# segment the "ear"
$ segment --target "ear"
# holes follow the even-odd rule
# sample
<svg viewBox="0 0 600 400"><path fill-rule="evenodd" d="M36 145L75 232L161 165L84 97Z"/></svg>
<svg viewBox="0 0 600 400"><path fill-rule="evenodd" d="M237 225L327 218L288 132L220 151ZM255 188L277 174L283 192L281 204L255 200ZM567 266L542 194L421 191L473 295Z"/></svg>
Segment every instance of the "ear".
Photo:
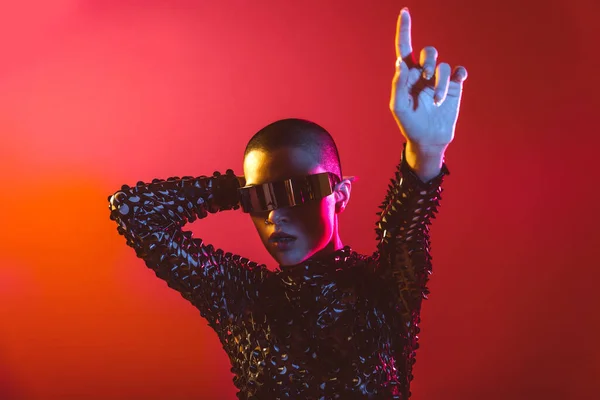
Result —
<svg viewBox="0 0 600 400"><path fill-rule="evenodd" d="M341 213L346 208L350 198L352 182L355 179L352 177L344 178L344 179L334 186L333 190L335 198L336 203L335 208L336 213Z"/></svg>

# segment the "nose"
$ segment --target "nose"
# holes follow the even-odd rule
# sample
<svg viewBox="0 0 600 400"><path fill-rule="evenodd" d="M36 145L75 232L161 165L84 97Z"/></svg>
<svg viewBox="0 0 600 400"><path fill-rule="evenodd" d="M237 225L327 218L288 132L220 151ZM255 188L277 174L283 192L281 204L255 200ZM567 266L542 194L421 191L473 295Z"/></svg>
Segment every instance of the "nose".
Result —
<svg viewBox="0 0 600 400"><path fill-rule="evenodd" d="M266 221L269 223L277 225L283 224L289 222L289 218L282 210L278 209L270 211Z"/></svg>

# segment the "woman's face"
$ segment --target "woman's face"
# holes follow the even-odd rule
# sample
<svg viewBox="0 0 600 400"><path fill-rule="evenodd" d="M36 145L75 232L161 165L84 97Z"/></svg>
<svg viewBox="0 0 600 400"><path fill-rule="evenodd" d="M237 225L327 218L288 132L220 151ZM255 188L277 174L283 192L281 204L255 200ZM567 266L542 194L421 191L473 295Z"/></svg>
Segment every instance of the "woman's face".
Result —
<svg viewBox="0 0 600 400"><path fill-rule="evenodd" d="M306 260L319 252L333 251L337 238L336 198L341 197L334 193L320 200L293 207L289 207L263 212L249 213L264 245L273 258L281 265L296 265ZM244 161L244 175L246 179L246 185L253 185L277 181L319 173L326 171L309 152L299 148L281 148L273 152L267 152L260 150L254 150L247 155Z"/></svg>

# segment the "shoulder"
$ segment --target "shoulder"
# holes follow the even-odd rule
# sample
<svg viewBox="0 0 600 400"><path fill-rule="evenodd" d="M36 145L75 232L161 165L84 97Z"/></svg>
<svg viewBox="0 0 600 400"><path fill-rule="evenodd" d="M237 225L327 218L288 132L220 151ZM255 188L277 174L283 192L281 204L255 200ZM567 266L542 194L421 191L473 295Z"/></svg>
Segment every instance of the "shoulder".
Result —
<svg viewBox="0 0 600 400"><path fill-rule="evenodd" d="M362 287L370 287L378 277L377 270L378 261L376 257L366 255L350 250L349 250L340 262L342 265L335 269L340 280L347 281L357 288Z"/></svg>

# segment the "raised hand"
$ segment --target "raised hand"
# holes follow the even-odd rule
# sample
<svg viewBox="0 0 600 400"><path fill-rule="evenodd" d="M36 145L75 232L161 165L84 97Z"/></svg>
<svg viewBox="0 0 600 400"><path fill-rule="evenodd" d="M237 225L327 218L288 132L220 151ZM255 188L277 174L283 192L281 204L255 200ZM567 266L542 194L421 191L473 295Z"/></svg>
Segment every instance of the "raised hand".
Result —
<svg viewBox="0 0 600 400"><path fill-rule="evenodd" d="M448 63L441 63L436 67L438 52L434 47L429 46L422 49L418 64L414 59L411 40L411 18L407 8L403 8L398 18L396 36L396 72L393 80L390 107L399 126L409 145L424 152L443 152L453 139L462 93L463 83L467 77L466 68L459 66L452 71Z"/></svg>

